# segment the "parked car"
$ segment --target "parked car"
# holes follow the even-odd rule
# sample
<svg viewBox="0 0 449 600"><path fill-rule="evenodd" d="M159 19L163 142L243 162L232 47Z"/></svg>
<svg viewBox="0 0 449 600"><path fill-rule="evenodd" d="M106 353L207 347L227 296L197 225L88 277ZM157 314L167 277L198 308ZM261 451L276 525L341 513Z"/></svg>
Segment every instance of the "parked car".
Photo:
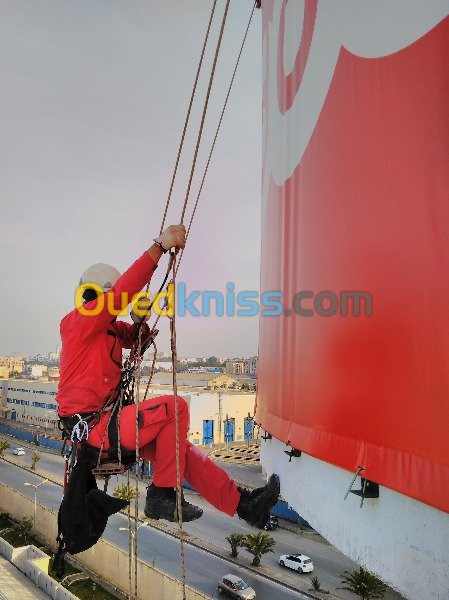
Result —
<svg viewBox="0 0 449 600"><path fill-rule="evenodd" d="M280 566L287 567L296 571L300 573L308 573L312 572L314 567L312 561L309 557L302 554L296 555L284 555L280 556L279 561Z"/></svg>
<svg viewBox="0 0 449 600"><path fill-rule="evenodd" d="M241 600L255 600L256 596L256 591L240 578L229 573L221 578L218 583L218 591L220 594L224 593L234 598Z"/></svg>
<svg viewBox="0 0 449 600"><path fill-rule="evenodd" d="M279 527L278 518L274 515L270 515L270 516L267 522L264 527L264 530L268 530L270 531L275 529Z"/></svg>
<svg viewBox="0 0 449 600"><path fill-rule="evenodd" d="M25 455L25 450L22 448L20 447L18 447L13 450L13 454L17 456L21 456Z"/></svg>

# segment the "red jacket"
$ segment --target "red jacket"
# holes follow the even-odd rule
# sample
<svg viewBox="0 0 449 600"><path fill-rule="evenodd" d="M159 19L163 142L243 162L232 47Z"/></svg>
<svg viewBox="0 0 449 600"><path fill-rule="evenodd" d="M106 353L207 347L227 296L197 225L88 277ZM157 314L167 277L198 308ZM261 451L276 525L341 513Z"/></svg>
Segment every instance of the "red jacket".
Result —
<svg viewBox="0 0 449 600"><path fill-rule="evenodd" d="M87 413L96 411L119 382L121 373L122 348L130 348L133 341L133 325L116 320L116 316L110 314L106 297L112 295L115 310L120 309L121 294L126 291L130 302L134 294L142 290L150 279L156 266L146 250L141 257L120 277L112 289L104 295L104 307L97 316L82 315L76 308L63 318L60 325L62 344L59 387L57 396L58 412L61 417L71 416L77 413ZM86 309L93 310L99 301L94 300L84 305Z"/></svg>

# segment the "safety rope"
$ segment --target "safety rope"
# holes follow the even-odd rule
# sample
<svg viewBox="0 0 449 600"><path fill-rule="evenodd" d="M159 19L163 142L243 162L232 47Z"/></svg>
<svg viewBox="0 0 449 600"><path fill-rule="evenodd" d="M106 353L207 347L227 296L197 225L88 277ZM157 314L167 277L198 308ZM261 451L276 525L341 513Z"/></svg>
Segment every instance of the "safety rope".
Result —
<svg viewBox="0 0 449 600"><path fill-rule="evenodd" d="M172 370L173 390L175 401L175 415L176 463L176 515L178 523L178 527L180 544L180 564L182 591L182 599L186 600L185 542L184 537L182 509L182 486L180 466L179 429L179 411L177 389L177 376L176 372L177 362L177 355L175 309L169 317L170 321L171 348L172 360ZM175 294L176 276L176 254L174 251L173 269L172 274L173 294ZM175 295L173 297L175 307Z"/></svg>
<svg viewBox="0 0 449 600"><path fill-rule="evenodd" d="M132 600L132 570L133 544L133 533L132 526L130 505L128 504L127 508L128 526L128 567L129 589L129 600ZM128 469L127 474L127 492L129 496L130 490L130 474Z"/></svg>
<svg viewBox="0 0 449 600"><path fill-rule="evenodd" d="M175 180L183 147L191 112L192 107L203 62L203 60L209 37L212 22L215 11L217 0L214 0L208 24L200 58L197 69L189 104L179 145L174 169L171 181L168 195L163 216L160 230L160 234L162 233L171 198Z"/></svg>
<svg viewBox="0 0 449 600"><path fill-rule="evenodd" d="M173 390L175 401L176 475L176 518L178 525L180 544L180 562L182 598L186 600L185 542L182 513L182 487L180 461L179 426L179 411L177 389L177 377L176 373L177 357L175 302L176 277L183 252L182 250L178 264L176 260L177 250L170 253L170 261L164 281L150 305L149 311L166 283L170 270L172 274L173 311L169 311L172 362ZM144 318L138 323L137 340L137 356L133 357L133 368L137 375L137 392L136 413L136 492L134 522L134 532L131 531L131 517L128 511L129 527L130 560L129 567L129 596L131 600L131 546L134 554L134 598L138 599L137 562L137 544L139 489L138 481L139 449L139 412L142 352L142 326ZM231 0L227 0L218 37L198 134L180 221L183 223L188 203L206 116L219 53L221 47L224 30ZM215 0L213 4L185 120L161 225L160 233L162 233L172 194L193 103L217 1ZM187 232L186 239L189 235L222 122L255 8L259 6L258 0L256 0L253 6L222 109L190 220ZM157 350L153 335L151 343L154 347L154 354L150 373L144 396L145 398L153 376ZM151 331L157 331L155 327L161 315L160 310ZM117 420L119 420L122 406L122 393ZM149 281L144 292L148 293ZM169 304L166 297L164 308ZM130 489L128 471L128 490ZM133 343L132 353L135 348Z"/></svg>
<svg viewBox="0 0 449 600"><path fill-rule="evenodd" d="M211 147L206 164L192 213L187 230L186 237L186 241L187 241L196 212L207 174L220 130L227 105L240 61L254 13L256 8L261 8L257 0L256 0L253 5L240 48L234 68L220 116ZM177 266L177 270L179 269L182 258L183 257L184 249L182 249L180 255Z"/></svg>
<svg viewBox="0 0 449 600"><path fill-rule="evenodd" d="M189 200L190 190L196 165L197 158L203 130L204 124L209 102L210 95L214 78L219 53L221 46L224 29L228 13L230 2L230 0L226 0L226 4L221 24L219 36L217 42L210 76L205 101L203 107L202 115L193 158L188 184L181 215L180 223L183 223L188 201Z"/></svg>
<svg viewBox="0 0 449 600"><path fill-rule="evenodd" d="M134 502L134 534L133 538L134 550L134 589L135 599L137 600L138 596L137 591L138 586L137 575L137 546L138 526L139 516L138 512L139 502L139 492L138 469L140 457L139 446L139 409L140 397L141 363L142 358L141 354L142 344L142 329L139 329L138 338L137 367L137 380L136 384L137 392L135 399L135 422L136 434L135 443L136 441L135 450L136 455L135 464L135 478L136 496Z"/></svg>
<svg viewBox="0 0 449 600"><path fill-rule="evenodd" d="M155 350L144 397L146 397L154 372L157 350L154 338L157 333L155 327L161 315L160 310L158 316L150 332L149 342L142 349L142 328L144 317L138 322L136 338L132 346L129 359L125 361L119 388L109 396L95 415L92 426L97 423L105 410L109 410L110 414L104 430L97 461L97 469L100 464L111 419L117 418L117 451L118 465L122 467L122 457L120 435L120 419L123 406L134 402L136 406L136 421L135 472L136 494L134 506L134 518L132 523L130 506L128 504L129 558L129 599L132 599L132 558L134 554L134 599L138 599L138 564L137 560L139 487L138 472L140 458L139 447L139 412L141 373L141 365L144 352L152 345ZM163 281L148 310L150 311L172 273L173 311L169 313L173 380L173 389L175 401L176 473L176 519L179 527L182 598L186 600L185 544L182 513L182 487L180 461L179 426L179 411L176 374L177 356L175 306L175 295L176 277L183 254L182 250L178 264L176 260L177 250L170 253L170 261ZM220 49L231 0L227 0L216 46L205 99L180 221L184 221L194 175ZM160 230L162 233L170 203L193 104L217 2L214 0L198 65L178 150ZM260 2L256 0L253 6L228 89L190 220L186 236L188 238L216 143L238 66L255 8L260 6ZM78 414L79 420L73 429L71 438L75 447L77 442L88 438L89 426ZM129 469L127 475L127 491L131 492ZM149 281L144 294L148 295ZM76 454L72 451L72 465ZM135 395L135 387L137 383L137 401ZM137 370L137 382L134 379ZM164 307L168 304L167 298Z"/></svg>

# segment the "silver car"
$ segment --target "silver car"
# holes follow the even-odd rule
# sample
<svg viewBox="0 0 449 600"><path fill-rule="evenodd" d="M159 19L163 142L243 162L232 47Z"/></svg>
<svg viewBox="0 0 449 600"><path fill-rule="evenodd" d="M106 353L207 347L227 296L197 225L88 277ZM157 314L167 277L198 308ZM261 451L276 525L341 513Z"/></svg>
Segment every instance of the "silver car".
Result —
<svg viewBox="0 0 449 600"><path fill-rule="evenodd" d="M229 573L221 578L218 583L218 591L220 594L224 593L234 598L241 600L255 600L256 594L254 590L245 582L240 578Z"/></svg>

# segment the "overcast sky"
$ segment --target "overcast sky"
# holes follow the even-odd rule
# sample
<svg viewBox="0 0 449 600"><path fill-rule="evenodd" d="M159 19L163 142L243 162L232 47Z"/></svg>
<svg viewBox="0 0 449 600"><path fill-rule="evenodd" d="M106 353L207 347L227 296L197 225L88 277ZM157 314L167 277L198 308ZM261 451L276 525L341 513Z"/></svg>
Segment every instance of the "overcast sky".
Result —
<svg viewBox="0 0 449 600"><path fill-rule="evenodd" d="M73 295L81 273L92 263L107 262L124 271L158 233L185 114L211 6L210 0L26 0L2 0L0 4L0 198L0 244L1 308L0 353L48 353L59 342L59 321L73 306ZM261 71L260 11L256 12L180 273L189 290L225 290L227 282L235 282L236 290L258 289L260 243ZM183 355L249 355L257 353L258 317L186 317L178 319L178 354ZM200 176L252 5L251 0L232 0L197 170ZM193 141L186 148L168 222L178 222L193 150ZM213 35L214 44L225 2L219 0ZM159 350L170 349L165 326L159 335ZM199 121L199 108L193 114L193 138ZM203 102L206 77L202 78L198 99ZM154 280L158 284L165 268L161 265ZM210 67L211 44L206 67ZM198 177L192 191L197 191Z"/></svg>

